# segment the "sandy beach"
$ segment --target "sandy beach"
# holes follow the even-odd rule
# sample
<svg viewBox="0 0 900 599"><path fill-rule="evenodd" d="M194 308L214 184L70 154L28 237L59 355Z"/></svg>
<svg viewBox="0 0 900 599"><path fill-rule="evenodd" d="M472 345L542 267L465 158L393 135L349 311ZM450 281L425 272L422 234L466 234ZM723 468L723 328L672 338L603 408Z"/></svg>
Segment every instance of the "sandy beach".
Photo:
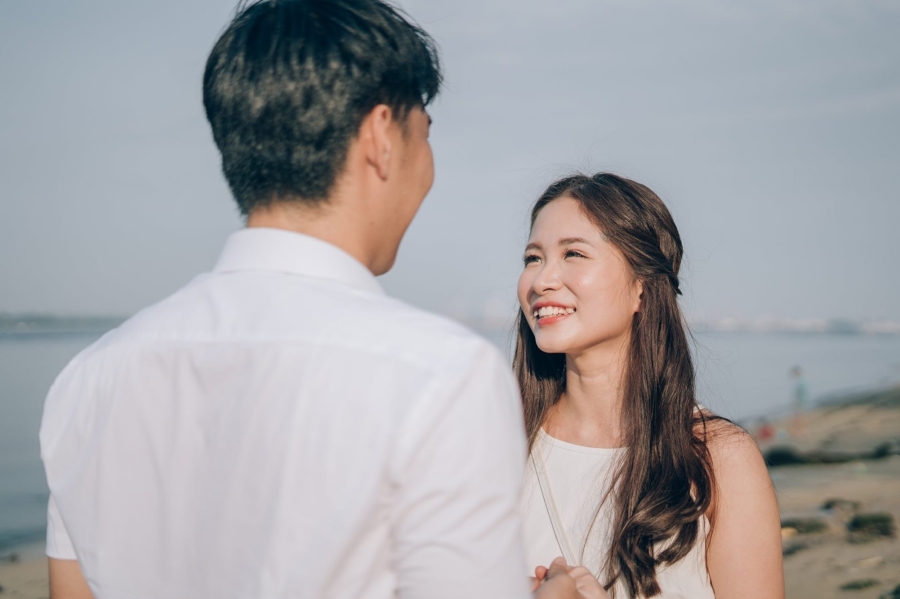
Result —
<svg viewBox="0 0 900 599"><path fill-rule="evenodd" d="M777 489L783 524L787 599L861 599L900 598L900 561L900 542L896 525L900 520L900 388L887 391L854 397L812 410L801 419L791 416L771 421L759 442L765 456L791 454L796 461L826 462L773 466L770 473ZM46 561L38 545L0 553L0 596L19 599L46 599L48 595ZM875 528L859 528L859 522L875 522Z"/></svg>
<svg viewBox="0 0 900 599"><path fill-rule="evenodd" d="M783 525L784 563L788 599L818 599L841 598L875 599L894 596L893 592L900 586L900 542L897 538L897 523L900 517L900 388L883 392L857 396L812 411L801 417L789 416L771 423L773 437L759 442L765 456L792 450L801 458L832 463L799 464L769 467L777 490ZM866 522L868 518L882 524L882 528L865 534L854 530L854 522Z"/></svg>
<svg viewBox="0 0 900 599"><path fill-rule="evenodd" d="M791 527L783 528L787 597L791 599L823 599L834 597L878 598L900 585L900 541L887 536L874 537L863 542L851 542L847 526L855 513L886 513L892 515L895 523L900 516L900 455L878 462L857 462L840 465L783 467L772 471L778 493L783 522L790 524L790 520L822 522L826 525L822 531L802 533ZM823 508L827 500L844 499L847 507ZM863 586L867 588L842 590L844 586Z"/></svg>
<svg viewBox="0 0 900 599"><path fill-rule="evenodd" d="M49 595L47 575L47 561L43 553L43 544L21 547L14 550L0 553L0 597L13 599L47 599Z"/></svg>

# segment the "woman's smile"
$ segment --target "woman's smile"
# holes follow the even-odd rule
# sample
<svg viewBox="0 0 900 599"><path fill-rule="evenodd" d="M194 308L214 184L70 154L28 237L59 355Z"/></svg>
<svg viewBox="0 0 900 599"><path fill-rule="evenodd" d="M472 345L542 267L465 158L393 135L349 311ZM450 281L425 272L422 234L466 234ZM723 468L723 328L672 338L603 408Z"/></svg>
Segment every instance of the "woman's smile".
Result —
<svg viewBox="0 0 900 599"><path fill-rule="evenodd" d="M532 315L537 325L542 327L551 325L560 322L576 312L576 308L545 301L543 302L537 302L532 309Z"/></svg>

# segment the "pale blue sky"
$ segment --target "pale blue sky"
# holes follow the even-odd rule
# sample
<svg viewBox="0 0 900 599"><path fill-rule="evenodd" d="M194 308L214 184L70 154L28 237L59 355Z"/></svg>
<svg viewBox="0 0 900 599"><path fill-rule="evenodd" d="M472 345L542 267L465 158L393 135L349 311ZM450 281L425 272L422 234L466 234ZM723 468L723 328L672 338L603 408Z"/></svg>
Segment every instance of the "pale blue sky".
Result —
<svg viewBox="0 0 900 599"><path fill-rule="evenodd" d="M445 312L475 314L512 307L529 205L550 180L573 169L612 170L648 184L670 205L686 243L685 306L694 317L747 316L900 318L900 3L869 0L644 1L546 0L408 0L401 3L438 41L446 64L447 88L433 109L437 182L403 244L396 269L383 280L390 292L420 306ZM0 15L0 310L126 315L166 295L212 264L226 235L241 225L219 170L218 157L202 112L200 78L206 55L234 9L232 0L130 2L1 0Z"/></svg>

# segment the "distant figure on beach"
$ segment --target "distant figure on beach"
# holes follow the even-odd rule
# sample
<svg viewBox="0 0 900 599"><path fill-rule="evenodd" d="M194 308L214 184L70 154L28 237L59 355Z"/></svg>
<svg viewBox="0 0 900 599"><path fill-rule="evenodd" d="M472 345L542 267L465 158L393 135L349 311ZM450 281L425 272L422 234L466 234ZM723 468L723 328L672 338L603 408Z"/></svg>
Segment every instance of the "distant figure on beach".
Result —
<svg viewBox="0 0 900 599"><path fill-rule="evenodd" d="M213 47L203 78L204 103L226 179L248 226L229 237L215 267L169 297L144 310L77 356L61 373L46 398L40 445L50 491L47 541L52 599L366 598L476 599L596 597L601 587L587 571L555 560L539 581L527 579L518 508L526 455L519 394L507 361L492 345L460 326L387 297L375 277L392 268L401 239L434 181L427 106L440 89L441 73L434 44L427 34L382 0L271 0L246 4Z"/></svg>
<svg viewBox="0 0 900 599"><path fill-rule="evenodd" d="M761 443L765 443L774 439L777 431L770 421L764 417L760 422L756 432L757 441Z"/></svg>
<svg viewBox="0 0 900 599"><path fill-rule="evenodd" d="M698 405L695 392L695 372L679 303L682 243L674 221L660 198L644 185L612 174L568 176L550 185L534 206L518 291L520 306L514 364L522 391L531 456L523 501L526 553L530 567L537 567L561 552L568 562L586 566L617 597L660 597L664 599L784 598L784 586L779 514L774 490L758 447L749 434Z"/></svg>
<svg viewBox="0 0 900 599"><path fill-rule="evenodd" d="M809 396L808 388L801 366L794 366L790 372L790 377L792 381L792 408L793 412L790 423L790 434L795 437L804 437L808 432L808 426L807 415Z"/></svg>

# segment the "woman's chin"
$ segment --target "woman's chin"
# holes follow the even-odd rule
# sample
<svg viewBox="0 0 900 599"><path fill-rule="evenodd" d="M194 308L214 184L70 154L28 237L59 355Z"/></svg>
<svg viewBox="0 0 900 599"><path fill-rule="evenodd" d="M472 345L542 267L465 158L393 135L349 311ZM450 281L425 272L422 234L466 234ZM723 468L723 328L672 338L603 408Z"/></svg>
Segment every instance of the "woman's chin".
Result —
<svg viewBox="0 0 900 599"><path fill-rule="evenodd" d="M536 338L536 345L542 352L550 354L563 354L567 353L571 346L571 344L559 339Z"/></svg>

